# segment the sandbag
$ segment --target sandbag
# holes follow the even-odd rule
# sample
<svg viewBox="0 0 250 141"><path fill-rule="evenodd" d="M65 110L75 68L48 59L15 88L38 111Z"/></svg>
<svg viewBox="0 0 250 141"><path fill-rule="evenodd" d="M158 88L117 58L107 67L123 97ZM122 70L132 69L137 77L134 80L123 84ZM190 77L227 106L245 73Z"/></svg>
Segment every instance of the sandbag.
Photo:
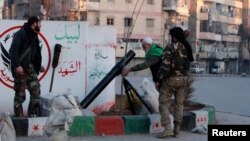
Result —
<svg viewBox="0 0 250 141"><path fill-rule="evenodd" d="M74 116L82 116L82 113L76 101L74 96L72 96L70 91L68 89L67 91L61 94L54 97L51 104L50 114L46 122L45 129L45 134L49 136L50 140L53 140L55 136L55 138L60 137L60 134L62 134L69 130L69 126L71 126L73 119Z"/></svg>
<svg viewBox="0 0 250 141"><path fill-rule="evenodd" d="M154 83L149 80L150 79L144 78L143 83L142 81L141 87L144 92L144 96L143 94L144 100L153 111L153 113L159 113L159 100L158 102L159 93L156 89Z"/></svg>
<svg viewBox="0 0 250 141"><path fill-rule="evenodd" d="M1 113L0 116L0 141L16 141L16 134L14 126L10 117L7 113Z"/></svg>

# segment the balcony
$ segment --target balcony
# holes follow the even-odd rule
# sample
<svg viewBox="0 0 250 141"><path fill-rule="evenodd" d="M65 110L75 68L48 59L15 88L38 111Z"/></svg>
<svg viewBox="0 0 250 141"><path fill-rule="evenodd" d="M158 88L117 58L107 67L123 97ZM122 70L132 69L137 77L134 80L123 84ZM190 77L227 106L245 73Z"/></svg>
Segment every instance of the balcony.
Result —
<svg viewBox="0 0 250 141"><path fill-rule="evenodd" d="M207 52L207 58L214 59L216 59L216 53L214 52Z"/></svg>
<svg viewBox="0 0 250 141"><path fill-rule="evenodd" d="M229 17L221 15L216 14L212 14L211 17L212 17L212 21L216 21L224 23L233 24L239 25L242 24L242 18L233 17ZM201 15L200 16L199 19L202 20L208 20L208 13L204 12L203 12L199 14Z"/></svg>
<svg viewBox="0 0 250 141"><path fill-rule="evenodd" d="M239 8L243 8L243 3L239 1L235 0L204 0L204 2L219 3L226 5L234 6L235 7Z"/></svg>
<svg viewBox="0 0 250 141"><path fill-rule="evenodd" d="M29 4L29 0L15 0L14 2L16 5L21 4Z"/></svg>
<svg viewBox="0 0 250 141"><path fill-rule="evenodd" d="M234 35L222 35L222 41L233 42L240 42L240 36Z"/></svg>
<svg viewBox="0 0 250 141"><path fill-rule="evenodd" d="M239 53L237 52L228 52L226 56L227 59L235 59L239 58Z"/></svg>
<svg viewBox="0 0 250 141"><path fill-rule="evenodd" d="M218 34L210 32L200 32L198 38L199 36L199 40L200 39L210 40L221 41L222 38L220 34Z"/></svg>
<svg viewBox="0 0 250 141"><path fill-rule="evenodd" d="M199 52L199 57L203 59L216 59L220 60L227 59L237 59L239 57L239 53L237 52Z"/></svg>
<svg viewBox="0 0 250 141"><path fill-rule="evenodd" d="M204 59L207 58L208 58L208 52L199 52L199 57Z"/></svg>
<svg viewBox="0 0 250 141"><path fill-rule="evenodd" d="M87 2L85 1L80 1L80 11L87 11Z"/></svg>
<svg viewBox="0 0 250 141"><path fill-rule="evenodd" d="M165 0L163 4L163 10L168 11L175 11L181 15L189 16L189 7L187 5L181 4L179 4L175 1L177 0Z"/></svg>
<svg viewBox="0 0 250 141"><path fill-rule="evenodd" d="M84 7L87 9L85 10L88 10L100 11L100 2L93 2L87 1L89 2L85 2L84 1L85 5ZM83 11L85 11L84 9Z"/></svg>

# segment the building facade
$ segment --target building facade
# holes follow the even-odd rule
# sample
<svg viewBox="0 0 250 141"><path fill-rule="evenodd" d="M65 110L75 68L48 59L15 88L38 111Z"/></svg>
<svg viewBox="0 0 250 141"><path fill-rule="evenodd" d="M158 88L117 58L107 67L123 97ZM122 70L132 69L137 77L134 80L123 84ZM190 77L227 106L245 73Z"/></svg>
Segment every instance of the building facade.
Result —
<svg viewBox="0 0 250 141"><path fill-rule="evenodd" d="M242 14L243 4L242 0L198 0L196 1L191 1L190 6L190 11L189 28L191 32L191 43L194 48L195 58L197 62L201 62L205 67L207 73L211 73L212 68L218 67L222 70L221 73L231 73L235 74L238 73L238 65L239 53L241 38L239 33L242 22Z"/></svg>
<svg viewBox="0 0 250 141"><path fill-rule="evenodd" d="M239 62L239 74L244 74L242 73L250 74L250 20L249 22L250 14L250 10L249 12L250 6L250 1L248 0L243 0L243 12L242 17L243 15L243 21L241 33L241 38L242 36L240 49Z"/></svg>
<svg viewBox="0 0 250 141"><path fill-rule="evenodd" d="M108 0L106 1L90 0L86 2L86 13L81 15L87 16L83 19L87 19L88 22L93 25L110 26L115 26L117 30L117 57L123 57L127 45L127 50L132 49L136 52L137 56L135 57L144 57L144 52L141 47L140 43L141 39L148 36L152 38L156 43L163 44L164 32L164 19L162 11L162 1L150 0ZM128 43L126 46L126 41L128 38Z"/></svg>
<svg viewBox="0 0 250 141"><path fill-rule="evenodd" d="M4 2L3 4L4 1L0 1L0 21L2 19L3 13L3 6Z"/></svg>
<svg viewBox="0 0 250 141"><path fill-rule="evenodd" d="M125 55L123 53L126 46L125 43L127 38L129 38L128 49L132 49L139 50L138 55L142 57L144 56L139 43L141 39L147 36L152 37L154 41L160 44L163 44L164 32L164 17L162 11L162 1L150 0L104 0L65 0L63 1L59 0L55 0L48 2L48 0L44 0L44 7L45 13L49 13L48 16L50 20L76 20L87 21L91 25L111 26L115 26L117 30L117 42L118 48L117 55L121 57L121 56Z"/></svg>
<svg viewBox="0 0 250 141"><path fill-rule="evenodd" d="M173 0L163 0L163 4L162 8L164 13L165 21L164 26L165 32L164 36L165 35L164 39L165 39L164 43L166 44L166 43L170 42L170 38L168 35L170 27L171 28L175 26L177 26L181 27L185 30L188 30L189 26L189 19L190 13L189 15L190 0L177 0L179 1Z"/></svg>
<svg viewBox="0 0 250 141"><path fill-rule="evenodd" d="M42 15L41 8L41 1L43 0L5 0L4 2L3 19L26 19L31 16L36 15L40 16Z"/></svg>
<svg viewBox="0 0 250 141"><path fill-rule="evenodd" d="M157 0L105 0L86 0L80 7L80 19L88 21L90 25L111 26L115 26L117 31L117 41L116 56L118 60L125 55L125 51L131 49L136 52L136 57L127 65L134 65L144 61L145 52L141 49L140 41L145 37L151 37L157 44L163 45L165 36L164 29L164 25L166 17L164 17L164 13L162 11L162 1ZM149 69L145 71L135 72L136 75L144 74L150 74Z"/></svg>

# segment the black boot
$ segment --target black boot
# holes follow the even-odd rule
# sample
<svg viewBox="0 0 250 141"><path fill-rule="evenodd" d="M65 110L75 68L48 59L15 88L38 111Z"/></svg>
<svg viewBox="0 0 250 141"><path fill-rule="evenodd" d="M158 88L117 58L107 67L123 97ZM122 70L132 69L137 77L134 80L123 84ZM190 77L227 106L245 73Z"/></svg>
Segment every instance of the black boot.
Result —
<svg viewBox="0 0 250 141"><path fill-rule="evenodd" d="M24 116L23 111L23 109L22 104L20 104L15 106L14 107L14 112L16 117L23 117Z"/></svg>
<svg viewBox="0 0 250 141"><path fill-rule="evenodd" d="M170 137L174 135L171 127L167 127L169 128L165 128L165 130L157 135L157 136L155 137L160 138Z"/></svg>
<svg viewBox="0 0 250 141"><path fill-rule="evenodd" d="M174 131L173 129L174 135L174 137L179 138L180 136L180 131L181 125L176 123L174 125Z"/></svg>
<svg viewBox="0 0 250 141"><path fill-rule="evenodd" d="M40 104L39 103L33 104L30 103L28 109L28 116L31 117L40 117L41 115L41 110L40 112L41 108L40 110Z"/></svg>

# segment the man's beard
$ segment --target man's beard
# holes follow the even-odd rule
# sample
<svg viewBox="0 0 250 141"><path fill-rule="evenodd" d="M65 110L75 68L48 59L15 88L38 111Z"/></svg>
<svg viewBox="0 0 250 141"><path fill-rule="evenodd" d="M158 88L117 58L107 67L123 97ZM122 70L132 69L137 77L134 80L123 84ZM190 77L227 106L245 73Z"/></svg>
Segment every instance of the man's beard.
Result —
<svg viewBox="0 0 250 141"><path fill-rule="evenodd" d="M34 29L38 34L40 31L40 30L39 26L35 26L35 29Z"/></svg>

